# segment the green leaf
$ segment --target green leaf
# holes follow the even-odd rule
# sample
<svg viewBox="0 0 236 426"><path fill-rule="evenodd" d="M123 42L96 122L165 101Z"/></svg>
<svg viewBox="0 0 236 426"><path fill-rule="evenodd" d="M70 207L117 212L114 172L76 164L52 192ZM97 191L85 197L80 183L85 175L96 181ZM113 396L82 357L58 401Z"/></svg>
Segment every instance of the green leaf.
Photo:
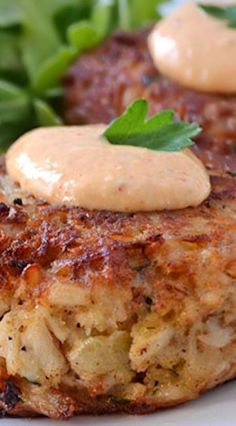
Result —
<svg viewBox="0 0 236 426"><path fill-rule="evenodd" d="M30 27L26 27L24 33L21 44L22 48L22 56L23 62L28 74L30 80L33 81L35 78L42 63L48 60L48 58L55 54L55 53L60 47L60 42L55 39L50 33L50 31L48 31L49 43L46 36L47 30L43 30L41 35L41 31L33 31Z"/></svg>
<svg viewBox="0 0 236 426"><path fill-rule="evenodd" d="M112 29L113 23L114 18L115 4L114 0L97 0L95 5L92 11L91 18L91 20L98 32L101 39L102 39L107 36Z"/></svg>
<svg viewBox="0 0 236 426"><path fill-rule="evenodd" d="M209 4L210 5L204 4L199 4L198 6L208 14L214 17L225 21L228 26L232 28L236 28L236 6L228 6L222 7Z"/></svg>
<svg viewBox="0 0 236 426"><path fill-rule="evenodd" d="M140 99L131 104L123 114L112 122L106 130L103 136L112 144L123 145L129 145L148 148L153 150L166 151L179 151L194 144L191 139L191 138L198 135L201 130L197 123L190 124L179 121L174 121L174 112L170 110L166 110L159 113L148 119L146 119L148 111L148 103L144 100Z"/></svg>
<svg viewBox="0 0 236 426"><path fill-rule="evenodd" d="M68 28L68 32L67 35L69 43L76 48L76 54L79 54L84 51L90 48L95 46L99 41L99 37L98 33L93 24L88 21L81 21L81 22L74 24L73 24Z"/></svg>
<svg viewBox="0 0 236 426"><path fill-rule="evenodd" d="M54 19L58 32L60 35L63 41L66 41L66 36L69 26L80 21L82 19L82 16L85 18L83 19L87 19L83 16L83 14L81 17L81 11L77 4L73 6L71 5L59 10L57 14L55 15Z"/></svg>
<svg viewBox="0 0 236 426"><path fill-rule="evenodd" d="M22 12L20 6L18 2L14 0L0 0L0 28L7 28L15 26L21 24L22 20Z"/></svg>
<svg viewBox="0 0 236 426"><path fill-rule="evenodd" d="M57 101L61 99L63 95L63 88L61 86L57 86L57 87L50 88L46 91L44 93L45 100L46 99L50 101L51 100L55 100Z"/></svg>
<svg viewBox="0 0 236 426"><path fill-rule="evenodd" d="M4 80L0 80L0 152L4 152L8 147L12 143L23 133L30 129L34 124L31 102L29 94L24 90Z"/></svg>
<svg viewBox="0 0 236 426"><path fill-rule="evenodd" d="M57 53L50 57L39 67L38 71L34 77L32 82L34 90L38 93L42 93L47 90L56 87L60 84L60 80L62 76L67 69L72 60L76 56L76 51L72 48L65 47L61 47L57 52Z"/></svg>
<svg viewBox="0 0 236 426"><path fill-rule="evenodd" d="M39 126L55 126L62 125L63 123L61 119L55 112L47 103L40 99L36 99L34 102L35 111Z"/></svg>
<svg viewBox="0 0 236 426"><path fill-rule="evenodd" d="M14 73L22 71L23 65L21 61L20 52L20 50L18 44L17 36L12 34L9 32L0 31L0 72L10 72Z"/></svg>
<svg viewBox="0 0 236 426"><path fill-rule="evenodd" d="M128 30L131 28L131 24L132 18L131 20L131 15L130 4L129 6L130 1L128 0L118 0L118 5L119 23L119 27L124 30Z"/></svg>
<svg viewBox="0 0 236 426"><path fill-rule="evenodd" d="M94 2L93 0L83 0L79 2L77 0L75 4L71 4L59 9L54 16L54 20L56 24L57 29L61 36L64 42L66 41L66 37L68 29L72 24L79 23L80 21L89 20L91 12L91 7Z"/></svg>
<svg viewBox="0 0 236 426"><path fill-rule="evenodd" d="M28 94L23 90L12 84L2 80L0 80L0 123L10 123L17 122L26 118L30 113L30 99Z"/></svg>
<svg viewBox="0 0 236 426"><path fill-rule="evenodd" d="M46 3L45 0L41 0L37 1L33 0L18 0L21 5L24 18L23 32L21 39L22 58L30 79L33 80L39 69L42 63L57 52L61 45L60 38L50 17L52 7L51 0Z"/></svg>
<svg viewBox="0 0 236 426"><path fill-rule="evenodd" d="M154 21L160 18L160 15L158 10L158 6L162 3L166 2L162 0L145 0L130 0L131 5L130 6L130 14L132 17L132 27L135 28L146 25L149 23Z"/></svg>

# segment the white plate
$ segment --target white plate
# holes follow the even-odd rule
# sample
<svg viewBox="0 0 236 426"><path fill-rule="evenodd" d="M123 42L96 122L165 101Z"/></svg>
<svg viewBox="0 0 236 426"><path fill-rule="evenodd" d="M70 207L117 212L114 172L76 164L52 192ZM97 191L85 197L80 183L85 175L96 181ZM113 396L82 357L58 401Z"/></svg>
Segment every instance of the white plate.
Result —
<svg viewBox="0 0 236 426"><path fill-rule="evenodd" d="M76 417L63 424L70 426L159 426L236 426L236 382L231 382L201 396L198 400L184 404L178 407L166 410L161 410L155 414L140 416L116 415L94 417L88 416ZM33 426L58 426L62 423L55 421L43 419L24 420L10 419L1 419L1 426L25 426L30 424Z"/></svg>

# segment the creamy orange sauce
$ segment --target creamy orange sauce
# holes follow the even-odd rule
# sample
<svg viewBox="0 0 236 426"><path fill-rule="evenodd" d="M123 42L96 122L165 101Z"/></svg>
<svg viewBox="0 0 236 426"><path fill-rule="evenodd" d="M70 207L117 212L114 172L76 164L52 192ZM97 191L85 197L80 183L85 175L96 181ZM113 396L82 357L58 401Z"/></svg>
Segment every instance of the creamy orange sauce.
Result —
<svg viewBox="0 0 236 426"><path fill-rule="evenodd" d="M194 3L187 3L177 9L160 23L156 25L149 37L149 48L155 64L159 70L173 80L187 87L198 90L209 92L216 92L230 94L236 92L236 29L229 28L225 22L209 15Z"/></svg>
<svg viewBox="0 0 236 426"><path fill-rule="evenodd" d="M168 209L181 209L186 207L199 205L210 194L210 184L208 175L202 163L187 149L180 152L159 152L143 148L124 146L112 145L100 136L107 127L104 125L83 126L48 128L40 128L22 136L9 150L6 157L7 170L14 181L18 183L23 190L50 203L73 205L89 209L109 210L124 212L149 211Z"/></svg>

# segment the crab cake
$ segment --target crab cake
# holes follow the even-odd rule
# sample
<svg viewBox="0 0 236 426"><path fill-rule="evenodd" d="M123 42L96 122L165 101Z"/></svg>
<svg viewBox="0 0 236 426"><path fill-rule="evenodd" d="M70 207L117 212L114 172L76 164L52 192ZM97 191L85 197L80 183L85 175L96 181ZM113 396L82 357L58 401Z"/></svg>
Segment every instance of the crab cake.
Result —
<svg viewBox="0 0 236 426"><path fill-rule="evenodd" d="M147 45L147 40L150 30L134 33L116 33L112 36L99 47L81 56L70 69L64 79L64 116L67 124L76 124L108 122L120 115L129 103L136 98L142 98L147 99L150 107L150 115L163 109L168 108L175 110L178 118L190 122L197 121L204 130L197 139L198 147L221 154L234 156L236 162L236 96L203 93L186 88L176 83L159 73L153 63Z"/></svg>
<svg viewBox="0 0 236 426"><path fill-rule="evenodd" d="M161 407L171 406L197 397L200 393L236 376L236 179L229 174L211 173L212 191L210 197L198 207L175 211L127 214L104 211L88 211L75 207L54 206L25 195L10 180L6 173L3 160L0 172L0 316L0 404L1 414L25 416L44 415L53 418L66 418L79 413L109 413L113 412L144 413L151 412Z"/></svg>

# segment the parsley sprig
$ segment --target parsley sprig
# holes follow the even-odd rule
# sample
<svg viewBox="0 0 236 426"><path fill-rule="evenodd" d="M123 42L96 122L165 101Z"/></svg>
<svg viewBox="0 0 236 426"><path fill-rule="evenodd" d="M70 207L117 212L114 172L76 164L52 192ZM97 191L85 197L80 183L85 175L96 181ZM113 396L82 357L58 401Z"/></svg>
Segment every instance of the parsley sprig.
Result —
<svg viewBox="0 0 236 426"><path fill-rule="evenodd" d="M132 103L123 114L112 122L106 130L103 135L111 144L122 145L128 145L146 148L159 151L179 151L194 144L191 138L196 136L200 133L201 129L197 123L190 124L182 121L176 121L174 118L174 112L171 110L165 110L155 115L149 119L147 119L148 107L147 101L140 99Z"/></svg>
<svg viewBox="0 0 236 426"><path fill-rule="evenodd" d="M236 5L227 6L223 7L218 6L209 4L199 4L199 5L204 11L210 15L214 16L214 17L225 21L228 26L228 27L236 29Z"/></svg>

